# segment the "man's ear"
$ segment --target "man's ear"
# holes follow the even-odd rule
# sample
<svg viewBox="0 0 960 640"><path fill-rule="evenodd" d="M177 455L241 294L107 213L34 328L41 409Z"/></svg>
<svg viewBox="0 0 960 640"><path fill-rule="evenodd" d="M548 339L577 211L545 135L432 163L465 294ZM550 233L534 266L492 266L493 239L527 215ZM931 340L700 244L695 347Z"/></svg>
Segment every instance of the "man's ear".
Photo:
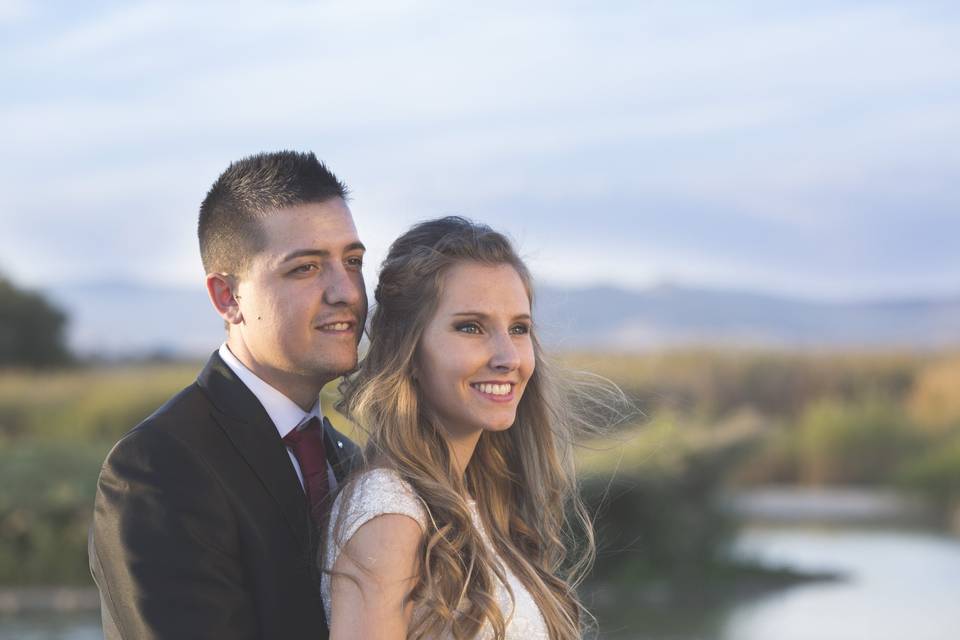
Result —
<svg viewBox="0 0 960 640"><path fill-rule="evenodd" d="M221 317L229 324L239 324L243 322L243 318L235 291L236 277L227 274L217 273L211 273L206 275L206 285L209 297L213 305Z"/></svg>

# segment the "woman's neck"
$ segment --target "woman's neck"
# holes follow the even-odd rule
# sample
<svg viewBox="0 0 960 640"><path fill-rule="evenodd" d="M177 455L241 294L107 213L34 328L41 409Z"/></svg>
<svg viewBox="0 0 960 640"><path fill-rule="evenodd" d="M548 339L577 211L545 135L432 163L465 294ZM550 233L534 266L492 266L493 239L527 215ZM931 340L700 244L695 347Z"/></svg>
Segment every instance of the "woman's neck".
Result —
<svg viewBox="0 0 960 640"><path fill-rule="evenodd" d="M446 439L450 452L453 465L459 475L463 477L476 449L477 444L483 431L470 432L472 433L456 436L449 434Z"/></svg>

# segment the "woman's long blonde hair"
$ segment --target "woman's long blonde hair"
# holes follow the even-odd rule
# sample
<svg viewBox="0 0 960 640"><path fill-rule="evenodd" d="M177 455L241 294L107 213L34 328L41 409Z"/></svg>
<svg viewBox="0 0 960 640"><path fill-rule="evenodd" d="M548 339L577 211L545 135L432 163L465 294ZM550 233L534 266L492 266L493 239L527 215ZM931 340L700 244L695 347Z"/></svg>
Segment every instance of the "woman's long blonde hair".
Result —
<svg viewBox="0 0 960 640"><path fill-rule="evenodd" d="M414 618L408 637L430 638L450 629L456 639L473 638L487 621L498 639L505 636L505 621L495 596L496 580L507 581L472 522L466 497L472 494L494 549L528 590L543 615L551 640L580 639L585 614L574 589L593 562L594 547L591 523L578 496L572 451L573 432L585 422L570 407L570 396L560 387L538 342L535 329L531 332L536 366L519 403L515 423L505 432L483 432L463 477L457 473L441 427L424 404L412 374L422 333L433 315L443 291L445 275L455 263L510 264L521 277L533 305L531 276L507 238L488 227L459 217L447 217L418 224L394 242L382 266L369 328L370 347L357 373L342 384L343 399L338 407L368 434L363 458L369 464L387 464L414 488L428 509L429 523L419 554L419 578L410 596L422 613Z"/></svg>

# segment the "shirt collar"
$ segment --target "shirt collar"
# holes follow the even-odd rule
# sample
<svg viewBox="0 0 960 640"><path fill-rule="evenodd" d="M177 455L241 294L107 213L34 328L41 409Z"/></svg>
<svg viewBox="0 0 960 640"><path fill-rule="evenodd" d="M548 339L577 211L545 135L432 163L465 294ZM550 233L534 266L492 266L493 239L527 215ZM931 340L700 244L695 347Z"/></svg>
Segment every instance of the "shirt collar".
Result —
<svg viewBox="0 0 960 640"><path fill-rule="evenodd" d="M277 430L281 439L300 424L312 417L320 417L320 408L319 397L310 411L306 412L285 395L264 381L251 371L232 353L225 342L219 348L218 353L227 365L255 396L267 413Z"/></svg>

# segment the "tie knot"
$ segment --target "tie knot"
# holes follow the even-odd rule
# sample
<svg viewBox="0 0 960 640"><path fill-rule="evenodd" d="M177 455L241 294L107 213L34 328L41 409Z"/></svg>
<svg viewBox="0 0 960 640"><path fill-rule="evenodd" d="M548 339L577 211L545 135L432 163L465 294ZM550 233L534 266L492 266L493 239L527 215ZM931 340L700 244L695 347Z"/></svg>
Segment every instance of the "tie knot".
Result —
<svg viewBox="0 0 960 640"><path fill-rule="evenodd" d="M283 439L288 446L295 447L301 443L306 438L315 438L318 434L322 440L323 430L323 425L319 417L313 416L306 423L291 430Z"/></svg>
<svg viewBox="0 0 960 640"><path fill-rule="evenodd" d="M290 448L299 465L310 515L317 527L322 526L325 510L325 501L329 492L323 423L317 417L313 417L300 428L294 429L283 438L284 444Z"/></svg>

